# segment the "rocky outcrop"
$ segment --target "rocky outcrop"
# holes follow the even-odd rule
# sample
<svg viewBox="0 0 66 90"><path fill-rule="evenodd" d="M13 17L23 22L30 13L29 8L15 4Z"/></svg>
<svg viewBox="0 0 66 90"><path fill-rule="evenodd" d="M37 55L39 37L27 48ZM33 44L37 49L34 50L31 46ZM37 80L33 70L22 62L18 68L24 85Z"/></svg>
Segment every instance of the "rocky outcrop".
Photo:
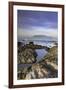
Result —
<svg viewBox="0 0 66 90"><path fill-rule="evenodd" d="M30 49L24 49L26 50L22 50L22 51L18 53L18 64L22 64L27 63L25 64L31 63L35 63L36 62L36 58L37 54L35 51L36 50Z"/></svg>
<svg viewBox="0 0 66 90"><path fill-rule="evenodd" d="M47 55L39 62L31 65L31 66L27 68L23 68L19 71L22 73L19 74L19 76L20 74L19 79L34 79L47 78L54 78L58 77L58 58L57 49L59 49L55 46L51 48L50 49ZM34 52L30 49L27 51L32 52ZM27 59L29 63L31 60L32 59L29 60ZM31 53L30 53L31 55L33 54ZM34 55L33 58L35 58ZM23 53L25 54L24 51ZM27 52L26 50L25 52ZM29 54L28 53L28 55L29 55ZM23 55L22 54L22 56L23 56ZM30 58L30 57L29 56L29 58ZM22 60L22 62L23 62L23 61ZM31 61L31 63L32 63L32 62Z"/></svg>
<svg viewBox="0 0 66 90"><path fill-rule="evenodd" d="M49 49L48 54L43 59L42 61L46 61L49 64L51 63L52 65L55 64L55 65L58 65L58 47L57 46L55 46ZM53 64L52 63L53 63Z"/></svg>
<svg viewBox="0 0 66 90"><path fill-rule="evenodd" d="M34 79L47 78L48 76L48 70L40 64L36 64L32 65L32 67L30 69L30 70L26 75L25 79Z"/></svg>

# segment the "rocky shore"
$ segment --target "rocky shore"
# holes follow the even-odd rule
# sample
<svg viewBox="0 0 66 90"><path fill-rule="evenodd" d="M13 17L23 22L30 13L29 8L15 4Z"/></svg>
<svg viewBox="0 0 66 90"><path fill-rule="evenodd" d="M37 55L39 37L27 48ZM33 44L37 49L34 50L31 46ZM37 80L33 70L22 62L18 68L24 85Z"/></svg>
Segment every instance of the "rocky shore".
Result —
<svg viewBox="0 0 66 90"><path fill-rule="evenodd" d="M36 62L36 58L37 54L36 54L35 50L31 49L26 49L22 51L23 52L18 53L18 64L22 64L20 63L25 64L30 63L28 64L32 63L35 63Z"/></svg>
<svg viewBox="0 0 66 90"><path fill-rule="evenodd" d="M23 80L28 79L33 79L48 78L54 78L58 77L58 47L56 46L53 47L48 50L48 52L46 56L43 57L45 58L41 58L43 59L37 63L36 60L37 62L36 58L37 54L35 51L35 49L27 48L23 50L18 53L18 64L31 64L31 66L29 67L18 68L18 79L25 79Z"/></svg>

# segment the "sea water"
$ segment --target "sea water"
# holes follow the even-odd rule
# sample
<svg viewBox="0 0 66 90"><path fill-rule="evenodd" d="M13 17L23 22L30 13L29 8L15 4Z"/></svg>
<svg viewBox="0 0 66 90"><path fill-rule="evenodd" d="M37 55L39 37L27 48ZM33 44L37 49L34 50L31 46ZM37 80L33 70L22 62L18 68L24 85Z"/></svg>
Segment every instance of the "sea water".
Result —
<svg viewBox="0 0 66 90"><path fill-rule="evenodd" d="M37 54L36 60L37 58L37 62L41 61L43 59L41 58L45 58L43 57L49 52L44 49L37 49L35 50ZM35 40L32 42L36 45L39 45L46 46L50 48L54 46L54 42L48 41L43 41ZM32 65L33 64L21 64L17 66L20 68L24 67L28 67ZM24 42L27 44L29 44L30 41L26 41L28 42Z"/></svg>

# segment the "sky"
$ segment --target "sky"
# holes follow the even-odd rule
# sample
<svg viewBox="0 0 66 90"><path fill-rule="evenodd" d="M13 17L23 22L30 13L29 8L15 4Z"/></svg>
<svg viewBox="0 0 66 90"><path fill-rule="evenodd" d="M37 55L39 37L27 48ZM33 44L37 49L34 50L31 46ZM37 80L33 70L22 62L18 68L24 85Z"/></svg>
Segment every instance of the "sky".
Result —
<svg viewBox="0 0 66 90"><path fill-rule="evenodd" d="M45 11L38 11L24 10L18 10L17 13L17 32L18 38L23 37L30 37L36 35L44 35L53 37L57 37L58 35L58 13L57 12Z"/></svg>

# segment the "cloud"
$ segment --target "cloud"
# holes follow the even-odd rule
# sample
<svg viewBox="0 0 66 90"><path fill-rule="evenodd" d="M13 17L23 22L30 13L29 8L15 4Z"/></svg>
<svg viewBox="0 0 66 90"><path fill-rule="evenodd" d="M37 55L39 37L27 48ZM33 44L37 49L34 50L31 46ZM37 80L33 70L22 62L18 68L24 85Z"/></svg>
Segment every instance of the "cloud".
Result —
<svg viewBox="0 0 66 90"><path fill-rule="evenodd" d="M55 28L56 29L58 27L56 22L50 22L48 21L41 24L46 28Z"/></svg>
<svg viewBox="0 0 66 90"><path fill-rule="evenodd" d="M18 21L17 24L18 22L18 28L23 28L25 25L25 27L30 26L36 26L36 27L40 26L41 27L42 26L43 28L43 26L47 28L57 28L58 20L58 13L56 12L42 11L38 11L24 10L18 10L18 17L17 15L18 19L17 17Z"/></svg>
<svg viewBox="0 0 66 90"><path fill-rule="evenodd" d="M49 30L49 28L39 27L31 27L26 29L24 28L25 29L19 28L18 27L17 33L18 37L21 37L19 38L24 37L30 37L36 35L43 35L50 36L56 38L58 37L58 33L57 29L50 28Z"/></svg>

